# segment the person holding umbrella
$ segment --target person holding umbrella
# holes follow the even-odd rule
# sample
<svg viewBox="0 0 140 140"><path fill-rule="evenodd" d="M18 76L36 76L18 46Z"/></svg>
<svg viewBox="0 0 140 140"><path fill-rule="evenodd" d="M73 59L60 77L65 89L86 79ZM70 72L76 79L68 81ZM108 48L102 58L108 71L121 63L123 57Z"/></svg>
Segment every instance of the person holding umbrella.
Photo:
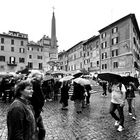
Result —
<svg viewBox="0 0 140 140"><path fill-rule="evenodd" d="M69 81L63 81L60 89L61 89L61 97L60 102L62 105L62 110L67 110L67 108L66 108L68 105L69 93L68 92L70 88L69 83Z"/></svg>
<svg viewBox="0 0 140 140"><path fill-rule="evenodd" d="M125 104L125 94L126 90L124 85L119 81L116 79L115 78L112 86L111 98L110 109L110 113L112 117L116 120L115 122L115 126L118 126L118 129L116 129L120 132L124 130L124 115L123 108ZM119 116L115 113L115 110L117 109Z"/></svg>
<svg viewBox="0 0 140 140"><path fill-rule="evenodd" d="M72 94L73 99L72 100L74 101L76 112L79 113L77 114L82 113L83 102L85 98L85 90L84 86L80 84L75 82L74 80L73 82L73 88L74 86L73 91L73 96Z"/></svg>

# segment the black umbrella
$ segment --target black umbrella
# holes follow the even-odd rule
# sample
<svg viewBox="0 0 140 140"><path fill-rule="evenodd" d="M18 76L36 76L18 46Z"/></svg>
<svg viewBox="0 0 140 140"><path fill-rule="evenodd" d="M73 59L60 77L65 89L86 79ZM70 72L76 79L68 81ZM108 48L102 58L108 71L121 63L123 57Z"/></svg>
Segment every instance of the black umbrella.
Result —
<svg viewBox="0 0 140 140"><path fill-rule="evenodd" d="M122 77L119 75L112 73L102 73L98 74L97 78L101 79L102 80L106 81L110 83L117 82L122 82Z"/></svg>
<svg viewBox="0 0 140 140"><path fill-rule="evenodd" d="M137 78L130 76L123 76L122 79L124 85L128 85L130 83L128 82L133 82L137 89L139 85L139 82Z"/></svg>
<svg viewBox="0 0 140 140"><path fill-rule="evenodd" d="M79 71L80 72L77 72L74 74L73 75L74 78L77 78L83 75L83 72Z"/></svg>

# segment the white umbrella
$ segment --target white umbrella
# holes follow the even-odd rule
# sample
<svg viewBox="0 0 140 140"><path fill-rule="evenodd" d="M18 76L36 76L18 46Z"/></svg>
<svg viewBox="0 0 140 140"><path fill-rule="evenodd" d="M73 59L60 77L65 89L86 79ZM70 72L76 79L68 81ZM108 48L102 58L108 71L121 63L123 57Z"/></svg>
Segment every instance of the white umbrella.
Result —
<svg viewBox="0 0 140 140"><path fill-rule="evenodd" d="M59 80L60 82L72 80L74 77L71 75L67 76L66 76L62 78Z"/></svg>
<svg viewBox="0 0 140 140"><path fill-rule="evenodd" d="M38 70L28 70L31 72L28 76L29 78L34 77L34 75L38 74L43 76L41 77L44 77L44 74Z"/></svg>
<svg viewBox="0 0 140 140"><path fill-rule="evenodd" d="M73 80L73 81L79 84L84 85L90 85L91 84L89 80L87 79L85 79L80 77Z"/></svg>

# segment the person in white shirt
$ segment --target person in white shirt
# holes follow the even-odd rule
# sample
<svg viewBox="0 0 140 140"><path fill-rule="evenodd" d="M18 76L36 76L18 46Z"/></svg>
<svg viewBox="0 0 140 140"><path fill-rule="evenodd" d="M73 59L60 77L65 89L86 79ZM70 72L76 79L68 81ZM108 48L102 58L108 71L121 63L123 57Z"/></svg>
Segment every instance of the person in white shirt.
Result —
<svg viewBox="0 0 140 140"><path fill-rule="evenodd" d="M125 104L125 94L126 90L124 85L116 80L116 81L113 82L111 96L110 112L111 116L116 120L115 122L115 126L118 126L118 129L116 130L121 131L124 129L124 115L123 108ZM115 110L117 109L119 116L116 115Z"/></svg>

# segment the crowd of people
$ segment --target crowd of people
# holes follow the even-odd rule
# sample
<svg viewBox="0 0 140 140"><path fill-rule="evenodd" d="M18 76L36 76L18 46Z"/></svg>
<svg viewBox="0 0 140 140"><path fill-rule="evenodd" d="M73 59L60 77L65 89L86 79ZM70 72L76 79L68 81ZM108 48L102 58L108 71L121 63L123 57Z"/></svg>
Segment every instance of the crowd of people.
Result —
<svg viewBox="0 0 140 140"><path fill-rule="evenodd" d="M1 93L2 99L5 103L7 100L7 95L11 103L10 105L7 114L8 139L9 140L45 140L45 133L46 133L41 114L44 105L46 100L51 101L59 101L62 105L62 110L68 110L68 101L69 99L74 102L75 109L78 114L82 113L82 109L89 105L90 105L90 97L91 93L90 92L92 89L90 84L83 85L74 81L73 79L61 82L57 79L53 79L45 80L41 73L35 73L29 76L24 76L19 79L14 79L14 77L5 77L1 82ZM115 125L118 131L122 131L124 128L124 114L123 110L125 103L125 99L128 104L128 109L129 115L131 115L133 120L136 120L135 107L134 108L135 94L134 90L137 90L134 83L130 82L126 85L125 85L118 81L114 81L111 85L106 82L102 82L96 79L99 85L103 87L103 95L106 96L107 94L107 90L111 93L110 112L111 116L115 119ZM72 94L70 97L69 91L72 90ZM58 94L60 94L60 100L58 100ZM116 109L118 112L118 114L115 113Z"/></svg>
<svg viewBox="0 0 140 140"><path fill-rule="evenodd" d="M45 80L44 79L43 75L40 73L33 73L35 74L21 76L20 78L16 79L12 76L7 76L2 79L1 84L1 93L2 101L7 102L7 98L10 103L10 105L7 114L8 140L41 140L45 140L45 133L46 133L41 113L43 110L44 103L47 101L59 101L62 106L61 110L67 110L69 97L69 91L72 86L73 92L73 94L71 100L74 101L75 106L76 110L77 113L81 113L81 109L90 103L90 94L91 86L89 85L84 86L84 85L79 84L70 80L61 82L57 79L53 79ZM58 100L58 94L60 94L60 100ZM9 92L7 94L7 88Z"/></svg>

